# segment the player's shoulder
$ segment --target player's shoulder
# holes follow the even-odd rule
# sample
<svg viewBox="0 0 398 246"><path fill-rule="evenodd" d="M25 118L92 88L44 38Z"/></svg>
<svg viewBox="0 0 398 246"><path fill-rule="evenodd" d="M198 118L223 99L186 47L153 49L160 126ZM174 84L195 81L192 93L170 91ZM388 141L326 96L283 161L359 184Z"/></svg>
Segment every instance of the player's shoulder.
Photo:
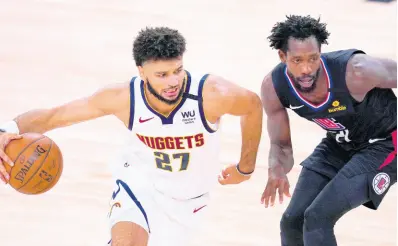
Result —
<svg viewBox="0 0 398 246"><path fill-rule="evenodd" d="M206 79L206 83L204 84L203 91L203 95L207 100L211 100L217 103L224 101L225 99L230 100L234 98L240 97L242 96L247 97L256 96L256 93L247 88L233 80L224 77L220 75L213 74L209 74Z"/></svg>
<svg viewBox="0 0 398 246"><path fill-rule="evenodd" d="M222 96L222 92L224 91L225 85L228 81L224 78L221 76L212 73L208 73L203 76L201 80L204 84L203 85L203 94L212 98L216 98Z"/></svg>
<svg viewBox="0 0 398 246"><path fill-rule="evenodd" d="M265 90L273 89L274 88L272 75L273 71L270 72L264 76L261 86L261 89L262 91Z"/></svg>
<svg viewBox="0 0 398 246"><path fill-rule="evenodd" d="M349 48L351 49L346 49L336 50L328 52L325 52L321 53L321 55L326 61L327 62L331 63L335 62L336 63L343 62L345 63L355 56L358 55L365 54L365 52L359 49L353 48Z"/></svg>
<svg viewBox="0 0 398 246"><path fill-rule="evenodd" d="M273 75L274 70L273 70L264 76L261 86L261 96L263 101L273 101L277 99L278 97L277 93L276 92L273 78L272 73Z"/></svg>

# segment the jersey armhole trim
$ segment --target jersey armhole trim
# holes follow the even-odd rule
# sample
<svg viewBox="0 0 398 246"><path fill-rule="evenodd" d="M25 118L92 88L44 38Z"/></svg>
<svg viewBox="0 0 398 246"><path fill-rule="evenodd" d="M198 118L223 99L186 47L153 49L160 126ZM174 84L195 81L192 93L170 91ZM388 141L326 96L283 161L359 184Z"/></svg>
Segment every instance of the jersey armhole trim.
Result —
<svg viewBox="0 0 398 246"><path fill-rule="evenodd" d="M201 79L199 83L198 90L198 98L199 96L198 105L199 111L202 123L205 128L209 133L213 133L217 131L216 130L211 128L207 121L207 120L204 113L203 104L203 90L204 84L207 79L209 75L210 74L205 74Z"/></svg>
<svg viewBox="0 0 398 246"><path fill-rule="evenodd" d="M286 85L282 84L279 83L274 80L274 72L277 73L277 71L273 70L271 74L271 79L272 85L274 89L276 95L283 108L289 108L289 101L284 95L280 93L280 90L287 89L290 93L290 89L288 85L287 86L288 81L286 81ZM283 78L286 80L286 78L284 75L284 69L282 69ZM285 87L287 88L280 88L282 87L286 86Z"/></svg>
<svg viewBox="0 0 398 246"><path fill-rule="evenodd" d="M132 78L130 84L130 113L128 129L131 131L133 127L134 119L134 117L135 95L134 81L136 80L136 76Z"/></svg>

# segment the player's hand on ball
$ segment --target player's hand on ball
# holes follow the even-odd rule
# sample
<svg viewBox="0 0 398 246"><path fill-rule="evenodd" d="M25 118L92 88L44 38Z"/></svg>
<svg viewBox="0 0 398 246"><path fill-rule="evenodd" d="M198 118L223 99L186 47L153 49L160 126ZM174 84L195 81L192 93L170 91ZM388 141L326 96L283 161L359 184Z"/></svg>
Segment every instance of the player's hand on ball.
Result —
<svg viewBox="0 0 398 246"><path fill-rule="evenodd" d="M269 206L273 206L275 202L276 196L277 191L278 193L280 205L283 201L284 195L288 196L286 197L291 197L289 189L290 185L287 177L282 166L275 166L277 167L269 168L268 171L268 181L265 189L262 195L261 199L261 203L265 205L266 209Z"/></svg>
<svg viewBox="0 0 398 246"><path fill-rule="evenodd" d="M244 175L238 172L236 164L233 164L225 166L221 172L218 177L218 180L221 185L236 184L238 184L249 179L250 179L250 175Z"/></svg>
<svg viewBox="0 0 398 246"><path fill-rule="evenodd" d="M8 174L4 165L4 162L11 166L14 166L14 164L10 158L5 154L5 149L8 144L13 140L22 138L22 136L16 134L6 133L0 133L0 178L4 183L8 183L8 181L10 178L9 174Z"/></svg>

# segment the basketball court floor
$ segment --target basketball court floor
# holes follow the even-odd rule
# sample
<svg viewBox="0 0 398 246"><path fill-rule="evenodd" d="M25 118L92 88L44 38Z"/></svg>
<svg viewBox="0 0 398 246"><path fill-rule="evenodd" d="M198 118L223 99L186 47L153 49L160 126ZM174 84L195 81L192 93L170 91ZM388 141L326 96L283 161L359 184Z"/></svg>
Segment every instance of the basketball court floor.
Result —
<svg viewBox="0 0 398 246"><path fill-rule="evenodd" d="M129 80L137 71L132 58L132 42L139 29L148 26L167 26L178 29L186 37L188 50L184 59L186 69L193 72L206 72L218 74L258 93L263 76L277 64L278 58L276 51L270 49L266 38L275 22L284 20L285 14L309 14L326 22L331 33L329 44L324 47L324 51L353 48L364 49L368 54L396 59L397 51L396 1L390 4L372 3L360 0L303 0L299 1L287 0L190 0L148 1L128 0L109 1L101 0L0 0L0 122L4 122L27 110L55 105L86 95L107 84ZM12 246L38 245L45 246L103 246L109 237L106 221L112 188L108 163L114 151L120 148L127 133L122 124L111 116L47 133L60 145L64 155L64 171L60 181L54 189L40 196L28 196L17 193L10 187L0 186L0 246ZM288 203L265 209L259 202L267 177L266 169L269 144L265 123L264 125L257 168L252 180L237 186L217 186L213 194L213 200L208 208L207 221L191 246L279 246L279 220ZM336 234L340 246L396 246L397 226L397 194L394 185L377 212L361 207L343 217L336 225ZM300 168L299 164L313 149L325 133L316 126L290 113L296 166L289 176L293 190ZM239 159L240 147L239 118L225 117L222 126L222 147L220 167L224 164L236 163Z"/></svg>

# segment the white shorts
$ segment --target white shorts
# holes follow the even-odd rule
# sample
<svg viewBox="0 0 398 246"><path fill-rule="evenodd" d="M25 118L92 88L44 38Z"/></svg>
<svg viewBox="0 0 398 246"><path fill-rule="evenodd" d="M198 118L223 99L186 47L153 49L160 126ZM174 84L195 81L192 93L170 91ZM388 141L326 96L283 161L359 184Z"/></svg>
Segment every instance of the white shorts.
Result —
<svg viewBox="0 0 398 246"><path fill-rule="evenodd" d="M123 221L128 221L139 225L147 231L149 236L149 246L187 246L189 240L197 230L207 210L207 206L209 201L209 194L205 194L197 198L186 200L176 200L161 193L155 190L146 177L145 173L135 169L133 173L119 175L123 179L116 179L115 183L115 187L110 204L110 210L108 216L110 229L117 223Z"/></svg>

